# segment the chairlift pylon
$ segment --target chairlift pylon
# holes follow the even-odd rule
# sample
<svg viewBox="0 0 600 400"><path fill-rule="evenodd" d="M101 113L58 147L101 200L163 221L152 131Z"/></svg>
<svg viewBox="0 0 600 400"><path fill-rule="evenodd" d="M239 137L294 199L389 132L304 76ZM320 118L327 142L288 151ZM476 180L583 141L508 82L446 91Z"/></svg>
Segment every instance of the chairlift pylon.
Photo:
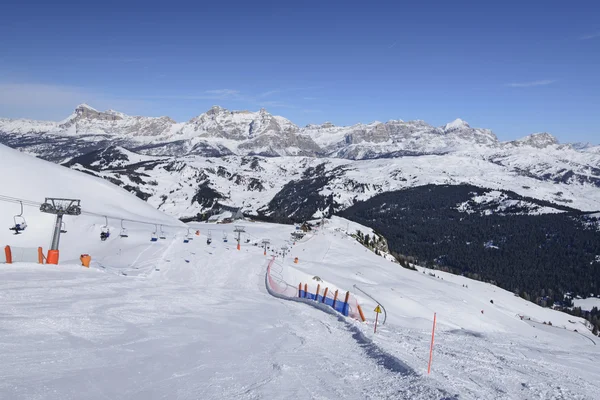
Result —
<svg viewBox="0 0 600 400"><path fill-rule="evenodd" d="M27 225L25 218L23 216L23 205L21 201L20 202L20 212L19 214L14 216L13 219L14 224L13 226L9 228L9 230L13 230L15 235L17 235L24 231L26 229Z"/></svg>

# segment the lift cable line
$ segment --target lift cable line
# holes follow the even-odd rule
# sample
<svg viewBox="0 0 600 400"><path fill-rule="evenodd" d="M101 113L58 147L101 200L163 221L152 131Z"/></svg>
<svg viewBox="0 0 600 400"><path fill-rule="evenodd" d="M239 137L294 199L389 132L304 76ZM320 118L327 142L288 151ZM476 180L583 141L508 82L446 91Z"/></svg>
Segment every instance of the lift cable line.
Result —
<svg viewBox="0 0 600 400"><path fill-rule="evenodd" d="M81 209L80 215L84 215L93 216L102 218L142 224L149 225L156 225L156 222L124 218L121 216L117 216L104 213L98 213ZM0 201L18 204L20 203L26 206L32 207L39 208L43 203L30 200L13 197L0 194ZM162 224L162 226L171 228L180 229L187 229L187 227L182 226L178 225L166 224Z"/></svg>

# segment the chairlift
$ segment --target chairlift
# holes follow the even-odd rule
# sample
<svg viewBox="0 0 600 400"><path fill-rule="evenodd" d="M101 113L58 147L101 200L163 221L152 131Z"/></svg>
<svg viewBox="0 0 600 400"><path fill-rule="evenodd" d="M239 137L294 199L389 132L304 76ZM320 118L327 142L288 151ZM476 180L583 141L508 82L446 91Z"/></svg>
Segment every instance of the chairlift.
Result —
<svg viewBox="0 0 600 400"><path fill-rule="evenodd" d="M155 224L155 230L152 232L151 237L151 242L155 242L159 240L158 239L156 232L157 230L157 226Z"/></svg>
<svg viewBox="0 0 600 400"><path fill-rule="evenodd" d="M122 238L126 238L128 237L128 233L126 227L125 229L123 225L124 221L122 219L121 221L121 230L119 236Z"/></svg>
<svg viewBox="0 0 600 400"><path fill-rule="evenodd" d="M100 236L101 241L105 241L109 238L110 234L110 231L108 225L108 220L106 216L105 217L105 225L101 227L101 231Z"/></svg>
<svg viewBox="0 0 600 400"><path fill-rule="evenodd" d="M62 222L61 225L60 232L63 233L67 233L66 226L65 222Z"/></svg>
<svg viewBox="0 0 600 400"><path fill-rule="evenodd" d="M20 212L19 214L14 216L13 219L14 224L13 226L9 228L9 230L13 230L15 235L17 235L24 231L26 229L27 225L25 218L23 216L23 206L22 202L18 202L20 203Z"/></svg>
<svg viewBox="0 0 600 400"><path fill-rule="evenodd" d="M227 233L225 232L223 232L223 240L224 242L228 242Z"/></svg>
<svg viewBox="0 0 600 400"><path fill-rule="evenodd" d="M189 243L190 240L193 240L193 238L190 232L190 229L188 229L183 241L183 243Z"/></svg>
<svg viewBox="0 0 600 400"><path fill-rule="evenodd" d="M160 225L160 229L159 238L162 239L166 239L166 235L163 230L162 227L162 225Z"/></svg>
<svg viewBox="0 0 600 400"><path fill-rule="evenodd" d="M212 242L212 235L210 230L208 231L207 240L207 245L210 245Z"/></svg>

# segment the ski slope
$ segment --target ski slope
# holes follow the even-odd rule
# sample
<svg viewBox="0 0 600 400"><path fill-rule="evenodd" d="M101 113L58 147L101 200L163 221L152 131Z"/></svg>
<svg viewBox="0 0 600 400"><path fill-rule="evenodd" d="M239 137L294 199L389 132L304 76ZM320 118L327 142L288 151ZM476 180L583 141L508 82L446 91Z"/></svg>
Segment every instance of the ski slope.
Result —
<svg viewBox="0 0 600 400"><path fill-rule="evenodd" d="M179 236L137 247L139 259L120 265L93 261L90 270L71 264L58 267L31 265L0 266L3 326L0 332L0 397L5 398L114 398L214 398L351 398L462 398L466 399L535 398L591 399L595 397L598 351L578 319L578 334L567 320L573 317L530 304L494 286L444 274L443 279L407 270L368 251L334 225L292 246L288 239L292 226L245 222L241 251L236 251L232 225L197 224L201 234L185 245ZM290 244L292 252L275 260L287 280L316 275L338 287L352 289L353 284L370 293L388 310L387 323L372 335L373 302L357 293L370 321L365 324L332 316L308 305L274 298L265 289L265 269L269 258L252 242L270 237L273 250ZM432 375L425 376L433 311L439 315ZM551 320L554 327L522 321L516 314L524 313L534 321ZM228 232L228 243L222 241L223 231ZM210 229L212 244L205 243Z"/></svg>
<svg viewBox="0 0 600 400"><path fill-rule="evenodd" d="M54 189L53 196L79 196L84 209L170 225L164 238L151 243L148 225L130 225L128 239L114 234L104 243L98 237L103 218L91 214L68 219L69 230L61 244L61 265L0 264L0 399L14 399L261 399L596 399L599 347L580 319L532 304L494 286L435 271L410 271L366 249L345 233L357 229L370 230L337 217L295 244L289 238L295 227L246 221L239 251L235 248L234 225L191 224L192 231L201 231L188 243L182 242L187 228L124 191L98 179L1 148L0 162L15 166L2 183L10 183L15 197L38 199ZM274 255L277 277L294 286L303 281L314 292L316 275L330 287L353 291L365 311L368 321L364 323L333 315L306 304L273 297L266 288L265 275L268 262ZM50 239L45 216L26 208L29 226L23 235L0 234L1 245L18 240L20 246L35 246ZM373 335L374 301L355 289L355 285L382 303L387 313L387 322ZM438 320L431 375L426 375L433 313ZM17 203L0 202L2 222L8 226ZM80 267L77 255L85 251L92 255L91 269ZM265 238L271 239L271 249L266 257L258 244ZM285 258L276 253L285 245L291 249ZM109 219L109 225L116 231L120 221Z"/></svg>
<svg viewBox="0 0 600 400"><path fill-rule="evenodd" d="M93 256L101 254L103 258L124 251L123 246L114 245L113 239L117 237L121 227L121 218L139 222L123 222L123 226L132 234L133 242L146 243L155 229L154 224L165 225L164 230L172 233L186 231L187 227L178 220L159 211L150 205L110 182L18 152L0 144L0 164L2 172L0 176L0 245L7 245L25 247L42 247L46 254L51 242L54 227L55 215L41 213L38 207L25 205L23 215L29 227L23 235L14 235L8 228L14 224L13 216L20 213L20 203L16 202L6 202L5 197L42 203L48 197L80 199L84 214L77 216L65 216L63 220L67 233L61 235L61 261L78 260L81 253L88 253ZM108 242L101 242L99 238L101 227L107 223L113 236Z"/></svg>

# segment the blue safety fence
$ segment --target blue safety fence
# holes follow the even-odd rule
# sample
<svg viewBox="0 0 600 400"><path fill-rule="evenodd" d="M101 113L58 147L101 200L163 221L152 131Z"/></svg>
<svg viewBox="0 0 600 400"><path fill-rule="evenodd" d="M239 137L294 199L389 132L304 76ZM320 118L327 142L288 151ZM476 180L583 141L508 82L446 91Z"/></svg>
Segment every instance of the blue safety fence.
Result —
<svg viewBox="0 0 600 400"><path fill-rule="evenodd" d="M339 300L339 299L335 301L335 307L334 305L334 301L332 298L326 297L325 298L321 295L317 295L300 289L299 293L299 297L311 300L314 300L318 302L323 303L333 308L344 316L348 316L349 312L349 304Z"/></svg>

